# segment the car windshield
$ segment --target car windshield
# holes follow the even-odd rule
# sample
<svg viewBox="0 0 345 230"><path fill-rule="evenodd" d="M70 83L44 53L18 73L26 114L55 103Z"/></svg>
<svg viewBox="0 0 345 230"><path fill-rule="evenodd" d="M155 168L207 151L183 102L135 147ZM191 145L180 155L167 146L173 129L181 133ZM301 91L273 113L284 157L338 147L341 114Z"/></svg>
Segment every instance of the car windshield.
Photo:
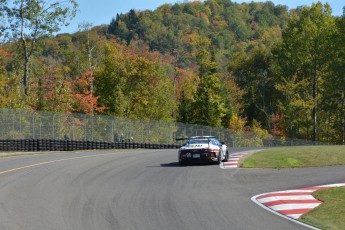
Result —
<svg viewBox="0 0 345 230"><path fill-rule="evenodd" d="M216 145L220 145L220 144L219 140L218 140L214 138L213 140L212 138L212 142L216 144Z"/></svg>

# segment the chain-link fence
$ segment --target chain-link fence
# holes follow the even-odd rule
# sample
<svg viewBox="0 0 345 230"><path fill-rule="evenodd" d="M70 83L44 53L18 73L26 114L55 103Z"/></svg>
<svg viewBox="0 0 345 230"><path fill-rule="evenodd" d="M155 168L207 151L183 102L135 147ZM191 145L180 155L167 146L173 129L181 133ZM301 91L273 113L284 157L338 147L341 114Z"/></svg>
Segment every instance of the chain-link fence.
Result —
<svg viewBox="0 0 345 230"><path fill-rule="evenodd" d="M226 129L198 125L194 125L174 122L169 122L146 120L138 120L108 116L79 114L74 114L40 111L29 111L6 109L0 109L0 139L4 140L39 139L85 141L116 142L129 142L159 144L183 144L175 138L203 135L210 135L215 136L226 143L229 147L259 147L268 146L301 145L313 145L311 141L305 140L282 138L269 135L260 135L248 132L240 131L236 132Z"/></svg>

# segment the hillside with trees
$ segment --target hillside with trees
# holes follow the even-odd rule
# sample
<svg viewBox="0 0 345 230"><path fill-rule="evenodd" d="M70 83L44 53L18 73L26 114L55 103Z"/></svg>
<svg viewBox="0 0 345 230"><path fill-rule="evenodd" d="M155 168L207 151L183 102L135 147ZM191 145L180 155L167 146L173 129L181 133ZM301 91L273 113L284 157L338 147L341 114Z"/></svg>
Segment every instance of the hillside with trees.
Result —
<svg viewBox="0 0 345 230"><path fill-rule="evenodd" d="M55 18L38 13L41 8L30 5L31 1L24 1L28 7L14 6L10 9L5 3L0 4L1 9L9 13L1 15L11 27L1 27L0 66L0 108L7 108L110 115L135 119L148 119L199 124L232 129L269 133L280 136L332 143L345 143L345 81L344 77L345 55L345 17L333 17L330 6L319 2L309 6L288 10L286 6L267 2L235 3L229 0L209 0L202 2L197 1L163 5L152 11L138 11L132 10L125 14L115 15L108 26L94 26L90 23L81 23L78 33L51 35L74 14L75 1L69 0L73 7L56 7ZM44 26L40 27L40 34L31 33L24 36L18 32L18 20L24 19L22 26L40 25L42 18L46 20ZM24 17L19 17L20 7L25 10ZM46 1L33 1L39 5ZM38 19L32 15L42 15Z"/></svg>

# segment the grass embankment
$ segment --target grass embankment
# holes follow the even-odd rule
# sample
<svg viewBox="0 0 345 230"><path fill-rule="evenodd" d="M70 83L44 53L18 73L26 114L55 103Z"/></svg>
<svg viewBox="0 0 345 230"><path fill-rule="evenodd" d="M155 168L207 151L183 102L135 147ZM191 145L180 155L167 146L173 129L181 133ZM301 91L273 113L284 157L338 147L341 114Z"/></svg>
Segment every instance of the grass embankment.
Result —
<svg viewBox="0 0 345 230"><path fill-rule="evenodd" d="M313 193L314 197L323 202L324 203L312 210L306 214L301 216L300 219L303 222L321 229L324 230L345 230L345 187L333 187L335 188L323 189L319 190Z"/></svg>
<svg viewBox="0 0 345 230"><path fill-rule="evenodd" d="M289 168L312 167L345 165L345 146L309 146L307 147L291 147L273 148L248 155L240 160L240 166L246 168ZM300 221L324 230L345 230L345 187L336 187L332 188L319 190L313 193L313 196L324 203L304 215L300 217Z"/></svg>
<svg viewBox="0 0 345 230"><path fill-rule="evenodd" d="M302 147L283 147L273 148L261 151L257 153L251 154L246 156L241 159L240 163L240 167L247 168L288 168L311 167L330 166L341 165L345 165L345 146L304 146Z"/></svg>

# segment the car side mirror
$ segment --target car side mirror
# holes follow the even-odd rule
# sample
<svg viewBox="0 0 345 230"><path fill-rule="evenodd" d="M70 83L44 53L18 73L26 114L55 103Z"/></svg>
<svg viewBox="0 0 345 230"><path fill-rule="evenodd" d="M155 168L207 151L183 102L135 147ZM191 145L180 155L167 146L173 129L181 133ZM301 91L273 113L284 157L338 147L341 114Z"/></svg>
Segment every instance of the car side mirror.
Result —
<svg viewBox="0 0 345 230"><path fill-rule="evenodd" d="M225 142L219 142L223 145L225 145Z"/></svg>

